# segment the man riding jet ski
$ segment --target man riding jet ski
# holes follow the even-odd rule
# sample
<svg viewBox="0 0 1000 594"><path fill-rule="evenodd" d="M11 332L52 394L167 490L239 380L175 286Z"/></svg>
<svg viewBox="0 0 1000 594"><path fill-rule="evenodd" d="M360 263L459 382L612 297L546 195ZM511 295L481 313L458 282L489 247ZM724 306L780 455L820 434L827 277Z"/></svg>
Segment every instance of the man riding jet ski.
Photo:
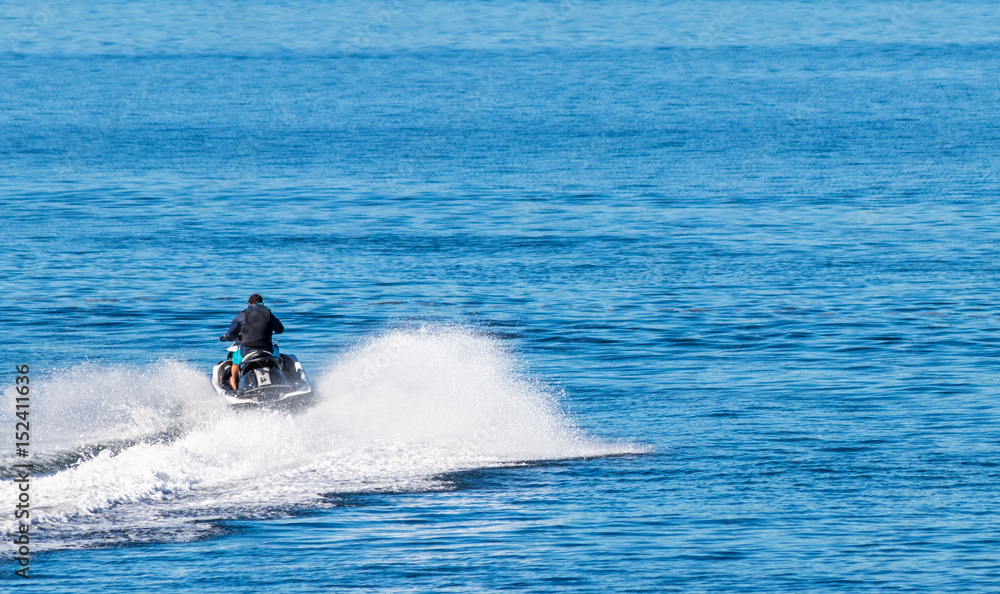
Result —
<svg viewBox="0 0 1000 594"><path fill-rule="evenodd" d="M234 318L227 333L219 338L223 341L237 341L229 350L229 360L219 362L213 370L212 382L216 390L225 397L231 405L261 405L301 403L311 397L312 391L301 365L294 356L280 354L271 337L284 331L283 325L264 304L260 294L252 294L248 301L248 307Z"/></svg>
<svg viewBox="0 0 1000 594"><path fill-rule="evenodd" d="M231 376L231 386L234 392L238 390L240 374L240 365L244 357L255 351L261 351L273 355L272 333L279 334L284 332L284 328L281 322L263 303L262 297L255 293L249 297L248 307L237 315L231 323L228 332L219 338L223 341L239 341L241 346L239 355L233 354L233 368Z"/></svg>

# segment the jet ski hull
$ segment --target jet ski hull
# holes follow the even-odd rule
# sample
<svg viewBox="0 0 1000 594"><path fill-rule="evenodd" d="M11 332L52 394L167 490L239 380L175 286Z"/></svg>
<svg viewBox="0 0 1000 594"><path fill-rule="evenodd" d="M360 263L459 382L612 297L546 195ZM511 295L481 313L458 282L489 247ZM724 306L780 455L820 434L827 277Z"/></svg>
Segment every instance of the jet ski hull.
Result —
<svg viewBox="0 0 1000 594"><path fill-rule="evenodd" d="M231 378L232 360L221 361L214 366L212 373L212 383L214 388L225 400L231 408L240 409L274 408L287 409L303 408L315 402L312 388L298 359L291 355L281 354L280 357L267 357L249 364L244 364L242 371L238 390L231 390Z"/></svg>

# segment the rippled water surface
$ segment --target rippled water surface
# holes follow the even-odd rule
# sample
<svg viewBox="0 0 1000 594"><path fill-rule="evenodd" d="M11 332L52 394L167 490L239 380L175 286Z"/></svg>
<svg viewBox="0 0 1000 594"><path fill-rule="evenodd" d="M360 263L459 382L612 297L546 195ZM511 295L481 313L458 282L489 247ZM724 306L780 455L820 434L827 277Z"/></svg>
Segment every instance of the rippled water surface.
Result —
<svg viewBox="0 0 1000 594"><path fill-rule="evenodd" d="M998 579L1000 447L995 289L998 279L998 8L990 2L718 2L320 3L28 3L0 17L0 293L6 426L0 456L3 587L43 592L456 591L972 591L993 589ZM259 292L287 327L281 349L299 356L321 398L302 415L227 411L207 379L224 346L218 339L252 292ZM32 579L14 576L14 365L31 365Z"/></svg>

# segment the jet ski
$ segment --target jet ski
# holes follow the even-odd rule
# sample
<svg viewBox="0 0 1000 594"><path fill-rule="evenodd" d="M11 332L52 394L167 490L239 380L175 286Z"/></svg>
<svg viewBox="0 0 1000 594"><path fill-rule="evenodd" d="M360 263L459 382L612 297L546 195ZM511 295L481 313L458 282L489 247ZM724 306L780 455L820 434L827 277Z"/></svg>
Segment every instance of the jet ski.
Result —
<svg viewBox="0 0 1000 594"><path fill-rule="evenodd" d="M277 343L273 343L274 353L261 350L251 351L244 356L240 366L240 378L237 391L232 390L231 383L233 354L241 348L235 343L229 347L227 360L218 362L213 368L212 383L216 391L225 398L231 408L245 409L252 408L273 408L294 409L310 405L313 401L313 390L300 363L294 355L280 354Z"/></svg>

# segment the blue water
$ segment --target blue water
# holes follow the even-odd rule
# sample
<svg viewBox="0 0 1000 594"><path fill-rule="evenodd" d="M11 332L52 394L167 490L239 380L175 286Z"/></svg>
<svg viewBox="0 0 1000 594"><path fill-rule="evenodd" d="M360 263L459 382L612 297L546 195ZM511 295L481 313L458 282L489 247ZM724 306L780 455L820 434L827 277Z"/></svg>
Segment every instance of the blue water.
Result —
<svg viewBox="0 0 1000 594"><path fill-rule="evenodd" d="M1000 276L999 7L991 2L898 1L512 2L179 2L148 5L105 1L25 3L0 16L0 286L5 414L0 465L3 589L30 592L598 591L773 592L990 591L1000 578L1000 419L994 291ZM260 292L287 328L280 347L300 358L321 397L305 414L228 411L209 385L208 372L224 351L218 337L252 292ZM31 366L32 558L30 580L14 576L14 367Z"/></svg>

